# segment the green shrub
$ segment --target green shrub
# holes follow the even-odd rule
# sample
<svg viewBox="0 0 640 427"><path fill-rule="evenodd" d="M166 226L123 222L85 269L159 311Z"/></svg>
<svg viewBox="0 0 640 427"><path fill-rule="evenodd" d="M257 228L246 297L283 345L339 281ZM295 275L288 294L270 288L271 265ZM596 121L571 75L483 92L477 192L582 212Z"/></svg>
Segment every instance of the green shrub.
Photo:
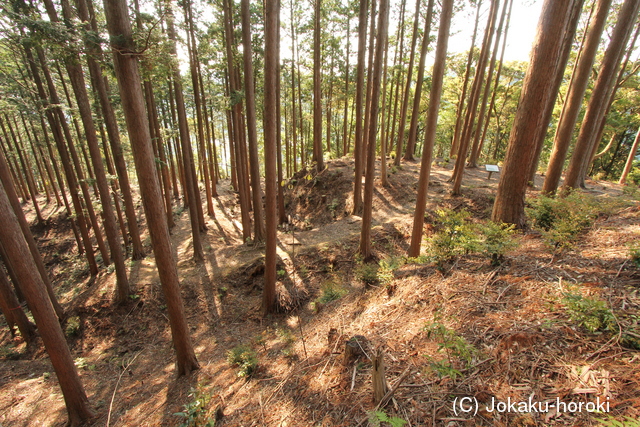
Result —
<svg viewBox="0 0 640 427"><path fill-rule="evenodd" d="M348 293L348 290L333 281L326 281L321 287L321 296L315 301L324 304L339 299Z"/></svg>
<svg viewBox="0 0 640 427"><path fill-rule="evenodd" d="M212 419L209 415L209 403L211 399L211 394L204 392L200 387L197 389L190 388L189 397L190 401L184 405L184 411L182 412L174 413L174 415L183 418L184 421L180 424L180 427L215 427L215 419Z"/></svg>
<svg viewBox="0 0 640 427"><path fill-rule="evenodd" d="M595 419L601 424L598 425L605 427L640 427L640 419L634 419L630 416L625 417L624 421L620 421L616 420L613 416L607 414L607 419L603 419L599 418Z"/></svg>
<svg viewBox="0 0 640 427"><path fill-rule="evenodd" d="M478 240L472 224L468 221L470 214L466 210L456 211L448 209L444 210L437 210L435 223L437 232L428 239L430 255L435 262L440 265L451 260L460 255L468 253L477 249Z"/></svg>
<svg viewBox="0 0 640 427"><path fill-rule="evenodd" d="M566 307L571 320L576 322L581 326L593 333L599 331L610 331L614 329L616 325L615 317L604 301L598 299L585 297L579 294L565 293L563 298L563 302Z"/></svg>
<svg viewBox="0 0 640 427"><path fill-rule="evenodd" d="M446 360L436 360L431 357L430 367L434 371L441 377L448 376L454 380L462 374L460 370L456 369L456 364L462 364L466 369L470 366L473 358L477 351L475 347L467 342L465 338L457 334L457 332L448 328L440 322L437 315L433 322L429 323L423 328L427 333L428 338L438 340L438 352L443 352L446 356Z"/></svg>
<svg viewBox="0 0 640 427"><path fill-rule="evenodd" d="M79 335L80 331L80 318L77 316L72 316L67 319L65 330L65 334L69 337L74 337Z"/></svg>
<svg viewBox="0 0 640 427"><path fill-rule="evenodd" d="M377 281L383 285L387 285L391 283L394 279L394 272L401 266L405 263L405 259L400 257L390 257L379 261L379 267L377 271Z"/></svg>
<svg viewBox="0 0 640 427"><path fill-rule="evenodd" d="M235 347L227 352L227 361L232 365L239 367L238 377L250 377L255 371L258 365L257 353L247 345L240 345Z"/></svg>
<svg viewBox="0 0 640 427"><path fill-rule="evenodd" d="M600 210L595 198L579 191L572 191L564 197L553 198L545 196L541 196L533 200L526 210L534 228L539 230L548 244L553 247L570 248L581 232L592 225Z"/></svg>
<svg viewBox="0 0 640 427"><path fill-rule="evenodd" d="M498 224L491 221L478 227L479 234L481 235L480 247L483 253L491 259L492 265L496 266L502 263L505 253L511 249L517 246L517 242L512 238L515 231L515 225L511 224Z"/></svg>
<svg viewBox="0 0 640 427"><path fill-rule="evenodd" d="M367 285L372 285L378 283L378 277L377 275L379 267L377 264L369 263L363 263L358 266L355 271L355 274L358 279Z"/></svg>

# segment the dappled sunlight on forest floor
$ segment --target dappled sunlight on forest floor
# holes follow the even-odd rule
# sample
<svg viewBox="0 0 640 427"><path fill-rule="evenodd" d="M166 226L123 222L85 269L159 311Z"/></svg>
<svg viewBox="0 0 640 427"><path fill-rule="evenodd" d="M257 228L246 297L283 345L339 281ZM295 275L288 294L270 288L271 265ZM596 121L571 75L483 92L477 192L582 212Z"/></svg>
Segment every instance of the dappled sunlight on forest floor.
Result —
<svg viewBox="0 0 640 427"><path fill-rule="evenodd" d="M568 249L549 246L538 229L514 235L517 243L498 265L479 252L463 253L440 262L405 258L411 229L419 164L411 163L390 171L388 189L376 186L372 234L374 262L364 263L357 255L361 218L351 212L353 161L339 158L320 174L299 172L286 188L287 210L293 222L279 230L278 284L280 313L263 319L260 312L264 267L264 245L249 245L241 240L239 207L227 181L221 182L214 217L207 217L208 232L203 234L204 264L193 262L188 213L176 207L176 225L172 231L185 307L200 370L177 380L166 308L152 256L127 264L134 291L125 305L114 306L115 277L108 269L92 281L84 260L77 255L71 232L49 207L49 225L35 233L60 298L70 317L63 326L91 403L99 414L94 426L179 426L185 419L180 413L217 420L215 426L363 426L372 415L371 360L376 346L384 349L387 381L394 392L383 413L408 421L411 426L595 425L595 416L586 412L527 414L489 412L490 401L518 400L585 402L609 399L612 415L640 417L640 375L638 370L640 339L638 320L640 269L630 260L628 246L640 237L640 218L637 198L618 202ZM9 426L64 425L67 416L57 380L40 342L27 349L21 338L11 338L4 322L0 336L0 424ZM434 165L424 235L436 233L436 209L471 212L470 224L487 222L500 175L488 179L484 169L468 170L462 197L449 196L451 166ZM477 415L454 412L453 399L468 396L480 403ZM623 190L616 183L588 183L603 198L619 197ZM583 319L612 312L609 326L589 331ZM344 359L345 344L357 340L359 350L354 359ZM242 362L231 365L230 351Z"/></svg>

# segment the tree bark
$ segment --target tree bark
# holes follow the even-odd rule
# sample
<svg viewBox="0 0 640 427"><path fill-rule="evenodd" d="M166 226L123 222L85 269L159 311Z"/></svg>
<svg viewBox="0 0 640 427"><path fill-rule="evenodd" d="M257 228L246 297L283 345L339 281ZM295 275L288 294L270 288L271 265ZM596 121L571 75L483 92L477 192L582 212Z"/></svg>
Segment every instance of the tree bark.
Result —
<svg viewBox="0 0 640 427"><path fill-rule="evenodd" d="M433 149L436 137L436 130L445 69L449 32L453 11L453 0L443 0L435 58L427 116L425 136L422 152L422 158L416 203L416 208L414 212L413 226L410 247L408 253L408 257L419 257L420 251L426 206L427 196Z"/></svg>
<svg viewBox="0 0 640 427"><path fill-rule="evenodd" d="M400 120L398 126L398 138L396 147L397 155L394 163L397 167L400 163L400 153L402 153L403 143L404 143L406 119L410 96L410 91L412 80L412 75L416 49L420 10L420 0L416 0L415 13L409 62L406 81L400 115ZM413 153L414 147L409 147L407 144L403 158L406 161L414 161Z"/></svg>
<svg viewBox="0 0 640 427"><path fill-rule="evenodd" d="M355 171L354 186L353 215L359 214L362 210L362 186L363 156L363 105L364 73L367 31L368 0L360 0L359 11L358 36L358 57L356 81L355 118L356 116L354 149Z"/></svg>
<svg viewBox="0 0 640 427"><path fill-rule="evenodd" d="M313 154L317 172L321 172L324 168L322 136L322 128L321 69L321 29L320 25L321 19L321 0L314 0L315 9L314 10L314 20L313 53L314 57L313 80L314 118L313 133Z"/></svg>
<svg viewBox="0 0 640 427"><path fill-rule="evenodd" d="M640 144L640 129L637 133L625 164L623 171L619 180L619 184L626 184L626 180L628 175L632 169L634 160Z"/></svg>
<svg viewBox="0 0 640 427"><path fill-rule="evenodd" d="M265 315L275 310L276 296L277 227L277 210L276 206L277 190L276 152L277 146L277 128L279 124L277 120L277 112L279 101L277 94L277 83L279 68L276 52L278 41L278 28L279 0L265 0L265 81L264 106L265 144L264 148L265 156L266 234L265 281L262 305L262 310Z"/></svg>
<svg viewBox="0 0 640 427"><path fill-rule="evenodd" d="M419 62L418 68L418 72L410 122L406 153L415 151L417 136L417 127L420 109L425 64L427 51L429 43L434 0L428 0L427 15L425 22L425 28L424 35L421 46Z"/></svg>
<svg viewBox="0 0 640 427"><path fill-rule="evenodd" d="M176 106L181 148L183 160L183 167L185 179L185 185L188 202L194 254L194 260L197 262L203 262L204 258L200 234L201 225L198 216L198 206L201 202L195 171L193 156L190 140L189 130L185 107L180 71L175 63L172 68L173 86ZM168 14L167 25L168 36L171 41L171 53L175 58L176 52L175 39L176 39L173 21L173 13L171 10L171 5L167 4L167 10Z"/></svg>
<svg viewBox="0 0 640 427"><path fill-rule="evenodd" d="M65 63L76 98L79 110L85 131L85 135L98 188L103 212L103 222L110 250L110 254L115 266L117 290L117 302L122 303L126 301L130 292L130 288L124 263L124 257L119 239L118 228L111 203L109 187L98 143L96 130L93 121L90 102L88 96L82 68L77 54L65 58ZM72 31L72 12L68 0L61 0L62 9L65 23L68 29ZM58 19L50 0L44 0L50 19L55 23Z"/></svg>
<svg viewBox="0 0 640 427"><path fill-rule="evenodd" d="M167 305L174 346L177 354L177 365L178 375L185 375L199 368L190 337L179 286L176 261L171 245L168 227L163 217L164 211L162 198L155 168L147 118L145 110L136 52L133 41L126 0L104 0L104 6L108 28L114 52L114 64L131 144L143 202L159 275Z"/></svg>
<svg viewBox="0 0 640 427"><path fill-rule="evenodd" d="M605 53L603 60L579 133L569 165L567 169L563 188L577 188L580 184L581 170L591 161L591 153L593 145L599 143L594 139L601 121L605 115L608 100L614 88L616 75L627 42L631 34L640 6L640 2L636 0L625 0L619 12L609 45Z"/></svg>
<svg viewBox="0 0 640 427"><path fill-rule="evenodd" d="M547 104L558 95L554 90L557 74L564 71L566 63L561 63L565 34L570 31L569 24L573 15L574 8L582 4L582 0L559 2L545 0L538 24L537 32L530 59L530 64L526 73L515 119L511 134L492 214L492 221L499 223L511 223L521 227L525 226L524 203L531 164L537 160L534 158L537 141L530 135L535 135L538 130L547 128L548 122L544 122Z"/></svg>
<svg viewBox="0 0 640 427"><path fill-rule="evenodd" d="M258 151L256 120L256 111L254 87L253 58L250 15L250 0L241 0L242 37L243 45L244 82L249 151L250 174L253 202L254 228L254 240L256 243L265 241L265 230L262 197L262 190L260 186L260 171Z"/></svg>
<svg viewBox="0 0 640 427"><path fill-rule="evenodd" d="M7 251L7 255L14 268L22 290L29 306L48 354L57 376L64 398L71 426L78 426L92 418L95 414L91 408L61 328L41 278L38 273L18 222L13 212L4 187L0 186L0 243L6 248L12 248Z"/></svg>
<svg viewBox="0 0 640 427"><path fill-rule="evenodd" d="M368 135L367 166L365 179L364 202L364 209L359 250L365 260L371 259L371 233L373 192L375 172L375 163L376 133L379 109L379 98L380 94L384 49L386 42L387 36L389 9L389 0L381 0L378 19L376 43L375 48L375 58L372 79L371 106L370 113L370 122L371 130Z"/></svg>

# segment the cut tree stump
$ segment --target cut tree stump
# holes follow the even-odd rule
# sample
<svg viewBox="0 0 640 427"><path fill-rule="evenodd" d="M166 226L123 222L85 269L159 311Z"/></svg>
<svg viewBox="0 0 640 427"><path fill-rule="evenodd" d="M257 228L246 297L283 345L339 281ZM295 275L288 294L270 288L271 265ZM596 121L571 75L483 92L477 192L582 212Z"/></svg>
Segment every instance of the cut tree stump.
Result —
<svg viewBox="0 0 640 427"><path fill-rule="evenodd" d="M347 365L350 361L355 360L362 356L369 357L367 353L367 349L369 346L369 342L365 336L359 335L355 335L346 341L345 345L344 356L344 364Z"/></svg>
<svg viewBox="0 0 640 427"><path fill-rule="evenodd" d="M381 347L377 347L372 359L373 367L372 378L374 397L374 403L378 404L381 403L388 390L385 374L384 353Z"/></svg>

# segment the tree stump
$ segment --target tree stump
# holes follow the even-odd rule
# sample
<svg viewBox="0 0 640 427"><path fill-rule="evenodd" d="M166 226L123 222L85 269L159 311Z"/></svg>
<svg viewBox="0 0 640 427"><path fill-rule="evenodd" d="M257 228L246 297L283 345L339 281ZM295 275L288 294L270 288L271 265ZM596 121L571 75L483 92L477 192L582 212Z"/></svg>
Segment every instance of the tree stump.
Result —
<svg viewBox="0 0 640 427"><path fill-rule="evenodd" d="M372 379L374 396L374 403L376 404L380 403L386 394L388 390L385 374L384 354L382 348L378 347L375 351L372 361L373 365Z"/></svg>
<svg viewBox="0 0 640 427"><path fill-rule="evenodd" d="M346 365L352 360L357 359L362 356L366 356L366 349L369 345L368 341L365 336L359 335L355 335L346 341L345 345L344 356L344 364Z"/></svg>

